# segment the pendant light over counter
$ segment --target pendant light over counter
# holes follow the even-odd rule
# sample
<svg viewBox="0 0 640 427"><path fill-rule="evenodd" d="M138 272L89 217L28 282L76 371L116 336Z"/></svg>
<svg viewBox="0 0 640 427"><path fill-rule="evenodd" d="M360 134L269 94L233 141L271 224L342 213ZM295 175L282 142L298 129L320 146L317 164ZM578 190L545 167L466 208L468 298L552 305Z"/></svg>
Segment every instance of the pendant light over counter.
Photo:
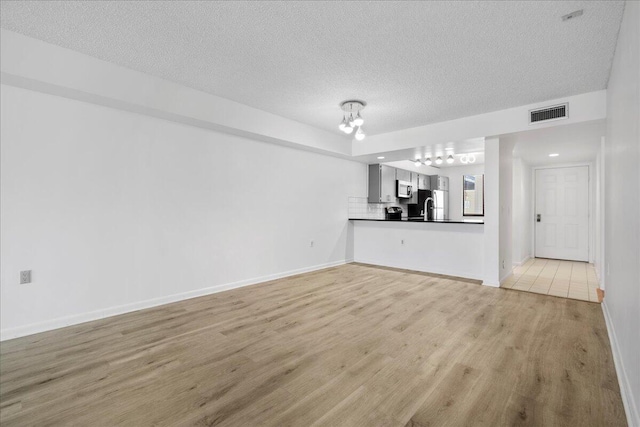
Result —
<svg viewBox="0 0 640 427"><path fill-rule="evenodd" d="M461 163L464 164L471 164L475 163L476 159L475 153L463 154L459 155L457 154L449 153L446 157L446 164L452 164L456 161L454 156L458 156ZM444 155L442 156L437 156L434 161L429 153L426 158L422 161L420 156L413 160L414 166L419 167L422 165L430 166L434 163L437 165L442 165L445 160L443 159Z"/></svg>

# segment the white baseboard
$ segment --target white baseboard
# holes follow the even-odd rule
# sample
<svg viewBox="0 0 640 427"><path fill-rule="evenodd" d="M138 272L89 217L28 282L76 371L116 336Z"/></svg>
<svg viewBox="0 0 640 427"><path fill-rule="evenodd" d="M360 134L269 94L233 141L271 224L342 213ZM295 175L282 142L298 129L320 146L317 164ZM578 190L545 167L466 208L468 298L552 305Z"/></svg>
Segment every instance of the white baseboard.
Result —
<svg viewBox="0 0 640 427"><path fill-rule="evenodd" d="M67 316L33 324L0 330L0 341L16 338L100 319L139 310L220 292L286 277L341 265L352 262L354 260L341 260L279 273L214 286L166 296L122 305L84 313Z"/></svg>
<svg viewBox="0 0 640 427"><path fill-rule="evenodd" d="M483 286L487 286L491 287L500 288L500 283L496 283L485 281L483 281L482 284Z"/></svg>
<svg viewBox="0 0 640 427"><path fill-rule="evenodd" d="M507 271L505 275L499 279L499 282L497 283L490 281L483 281L482 285L486 286L500 288L505 281L510 277L513 275L513 267L511 270Z"/></svg>
<svg viewBox="0 0 640 427"><path fill-rule="evenodd" d="M524 259L518 262L514 262L513 265L514 266L520 266L526 263L531 258L528 254Z"/></svg>
<svg viewBox="0 0 640 427"><path fill-rule="evenodd" d="M418 271L428 273L444 275L469 279L476 280L482 280L479 276L467 271L451 270L435 268L423 269L417 268L413 265L405 264L391 264L382 260L370 259L356 258L355 262L380 266Z"/></svg>
<svg viewBox="0 0 640 427"><path fill-rule="evenodd" d="M504 282L512 276L513 276L513 269L512 269L500 279L500 281L498 285L498 287L501 287Z"/></svg>
<svg viewBox="0 0 640 427"><path fill-rule="evenodd" d="M629 427L633 427L640 426L640 414L636 405L637 400L634 398L630 383L620 353L618 342L610 315L607 307L605 298L601 305L603 312L611 346L619 385L622 399L627 419L627 423Z"/></svg>

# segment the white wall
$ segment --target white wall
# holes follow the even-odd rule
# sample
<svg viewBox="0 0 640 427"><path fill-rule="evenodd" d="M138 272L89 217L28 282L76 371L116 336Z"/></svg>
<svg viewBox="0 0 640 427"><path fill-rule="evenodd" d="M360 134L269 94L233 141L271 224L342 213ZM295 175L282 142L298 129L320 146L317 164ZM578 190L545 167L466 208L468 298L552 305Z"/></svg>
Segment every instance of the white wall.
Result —
<svg viewBox="0 0 640 427"><path fill-rule="evenodd" d="M601 148L597 156L595 163L595 227L596 231L595 240L595 260L594 265L599 281L599 288L605 289L604 259L605 225L605 210L604 195L606 190L605 183L605 154L606 150L605 143L605 137L601 137Z"/></svg>
<svg viewBox="0 0 640 427"><path fill-rule="evenodd" d="M482 224L454 224L410 222L353 221L354 225L354 260L360 262L475 279L482 280L484 268L483 263L484 233Z"/></svg>
<svg viewBox="0 0 640 427"><path fill-rule="evenodd" d="M523 219L523 232L521 246L522 261L529 257L533 257L533 247L534 215L534 208L533 177L533 172L531 166L525 163L522 166L523 201L523 208L524 212Z"/></svg>
<svg viewBox="0 0 640 427"><path fill-rule="evenodd" d="M500 283L504 280L512 273L513 265L512 236L513 183L513 160L512 155L514 146L513 142L501 140L499 146L499 182L500 202L499 231Z"/></svg>
<svg viewBox="0 0 640 427"><path fill-rule="evenodd" d="M532 207L532 171L530 166L520 158L513 158L513 201L512 234L512 250L513 254L512 259L514 265L520 265L531 257L532 237L532 224L533 220Z"/></svg>
<svg viewBox="0 0 640 427"><path fill-rule="evenodd" d="M483 284L489 286L500 287L500 281L500 182L500 141L498 137L485 138L485 205L484 228L484 253Z"/></svg>
<svg viewBox="0 0 640 427"><path fill-rule="evenodd" d="M640 426L639 404L640 398L640 167L640 133L639 128L640 106L640 3L627 0L607 90L607 123L605 165L605 271L606 289L604 307L620 384L629 424L635 426Z"/></svg>
<svg viewBox="0 0 640 427"><path fill-rule="evenodd" d="M453 167L441 168L438 172L440 175L449 177L449 218L452 220L460 221L464 219L463 214L463 183L462 179L463 175L480 175L484 174L484 164L472 164L474 165L457 166ZM477 216L479 217L465 217L468 218L480 219L483 217Z"/></svg>
<svg viewBox="0 0 640 427"><path fill-rule="evenodd" d="M512 164L513 142L495 137L485 138L485 216L484 275L484 285L499 287L501 282L512 273L512 236L513 168Z"/></svg>
<svg viewBox="0 0 640 427"><path fill-rule="evenodd" d="M359 163L234 136L164 120L10 86L1 85L1 319L3 339L62 326L151 305L342 262L351 259L346 199L351 195L366 196L366 166ZM19 270L33 269L33 284L19 285Z"/></svg>
<svg viewBox="0 0 640 427"><path fill-rule="evenodd" d="M137 113L250 138L347 158L352 154L350 140L338 132L331 132L324 130L200 91L166 80L124 67L4 29L0 29L0 68L2 72L2 83Z"/></svg>

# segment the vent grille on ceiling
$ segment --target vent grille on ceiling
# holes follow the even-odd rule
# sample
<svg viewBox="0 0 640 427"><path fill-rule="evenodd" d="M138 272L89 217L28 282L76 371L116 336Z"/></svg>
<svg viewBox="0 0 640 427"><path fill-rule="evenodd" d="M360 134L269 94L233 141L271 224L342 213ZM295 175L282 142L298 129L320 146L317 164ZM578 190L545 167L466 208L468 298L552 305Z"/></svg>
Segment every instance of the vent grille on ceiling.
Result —
<svg viewBox="0 0 640 427"><path fill-rule="evenodd" d="M564 119L568 118L568 103L564 103L566 104L557 105L529 111L529 123L531 124L548 121Z"/></svg>

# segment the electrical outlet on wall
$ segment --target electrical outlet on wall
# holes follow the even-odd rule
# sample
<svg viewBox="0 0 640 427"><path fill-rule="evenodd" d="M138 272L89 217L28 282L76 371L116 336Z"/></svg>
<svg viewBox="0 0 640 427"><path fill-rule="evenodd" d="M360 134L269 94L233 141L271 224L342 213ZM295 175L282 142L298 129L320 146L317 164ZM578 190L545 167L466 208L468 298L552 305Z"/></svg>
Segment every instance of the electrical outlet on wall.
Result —
<svg viewBox="0 0 640 427"><path fill-rule="evenodd" d="M314 240L310 240L310 247L314 247Z"/></svg>
<svg viewBox="0 0 640 427"><path fill-rule="evenodd" d="M505 269L505 262L506 261L502 260L502 269Z"/></svg>
<svg viewBox="0 0 640 427"><path fill-rule="evenodd" d="M20 284L26 284L31 283L31 270L20 271Z"/></svg>

